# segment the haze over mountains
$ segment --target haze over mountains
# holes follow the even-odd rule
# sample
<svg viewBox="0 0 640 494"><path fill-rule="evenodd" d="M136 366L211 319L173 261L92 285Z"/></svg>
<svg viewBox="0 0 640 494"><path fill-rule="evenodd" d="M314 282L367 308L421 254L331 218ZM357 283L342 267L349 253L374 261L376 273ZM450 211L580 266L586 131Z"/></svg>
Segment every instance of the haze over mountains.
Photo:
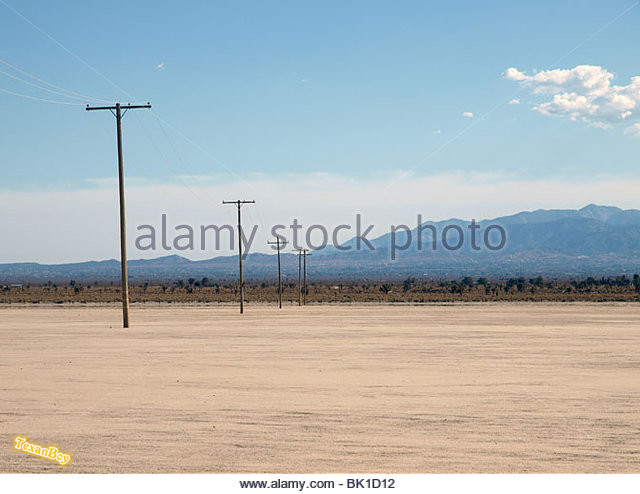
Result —
<svg viewBox="0 0 640 494"><path fill-rule="evenodd" d="M539 276L563 278L585 276L610 276L640 272L640 211L592 204L579 210L538 210L477 222L477 242L481 248L474 250L470 237L469 220L454 219L423 223L419 243L417 229L386 234L369 241L375 249L347 250L331 247L315 252L308 259L308 275L314 279L395 279L410 276L433 279L466 276L484 276L500 278L520 276ZM149 260L129 260L129 276L134 281L172 280L190 278L235 279L238 268L237 256L223 256L201 261L192 261L176 255ZM0 264L0 281L4 283L66 281L73 279L78 281L117 280L119 276L119 260L108 260L54 265L31 263ZM257 253L247 255L244 266L246 280L274 279L277 275L276 256ZM503 249L492 251L484 245L483 232L491 225L500 225L506 234L506 242ZM290 282L297 281L298 262L294 253L282 253L283 273ZM449 226L449 245L457 243L458 233L463 232L465 240L458 250L447 250L443 244L442 233ZM496 228L488 238L490 245L497 245ZM356 247L353 239L343 244L341 248ZM431 235L436 231L435 250Z"/></svg>

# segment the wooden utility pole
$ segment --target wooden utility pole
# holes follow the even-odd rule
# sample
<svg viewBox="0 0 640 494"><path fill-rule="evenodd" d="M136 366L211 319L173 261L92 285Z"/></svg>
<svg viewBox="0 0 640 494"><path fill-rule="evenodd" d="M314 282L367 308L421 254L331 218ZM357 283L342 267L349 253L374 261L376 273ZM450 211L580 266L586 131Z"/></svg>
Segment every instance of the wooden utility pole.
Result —
<svg viewBox="0 0 640 494"><path fill-rule="evenodd" d="M238 200L234 201L223 201L222 204L232 204L237 206L238 235L239 268L239 280L240 302L240 312L242 315L244 308L244 291L243 270L242 257L243 259L242 248L242 237L241 214L241 209L242 205L247 204L255 204L255 200Z"/></svg>
<svg viewBox="0 0 640 494"><path fill-rule="evenodd" d="M281 256L280 258L281 245L285 245L288 243L285 241L280 242L280 237L276 235L276 242L267 242L268 244L277 246L278 275L278 296L279 308L282 309L282 287L281 266Z"/></svg>
<svg viewBox="0 0 640 494"><path fill-rule="evenodd" d="M124 179L123 151L122 146L122 127L121 122L124 115L129 109L147 109L151 108L151 104L141 105L136 105L116 103L115 106L110 106L94 107L86 106L86 111L103 110L110 110L116 119L119 189L120 223L121 276L121 283L123 314L123 328L129 328L129 295L127 265L126 234L126 221Z"/></svg>
<svg viewBox="0 0 640 494"><path fill-rule="evenodd" d="M302 304L302 293L301 278L301 274L302 270L301 263L302 250L299 250L295 251L298 257L298 305L301 306Z"/></svg>
<svg viewBox="0 0 640 494"><path fill-rule="evenodd" d="M306 305L306 256L312 254L308 254L309 249L298 249L296 252L298 256L298 275L298 294L299 294L298 298L299 306ZM304 258L304 268L303 263L302 258Z"/></svg>
<svg viewBox="0 0 640 494"><path fill-rule="evenodd" d="M303 271L303 281L304 279L303 288L303 305L306 305L307 287L307 277L306 272L307 274L306 265L306 259L309 254L309 249L303 249L303 262L304 266Z"/></svg>

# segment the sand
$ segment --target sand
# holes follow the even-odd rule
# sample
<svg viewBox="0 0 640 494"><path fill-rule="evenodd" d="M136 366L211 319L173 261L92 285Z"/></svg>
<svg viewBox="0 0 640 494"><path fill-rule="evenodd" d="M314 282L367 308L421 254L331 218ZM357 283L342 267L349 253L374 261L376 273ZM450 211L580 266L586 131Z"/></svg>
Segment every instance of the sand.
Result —
<svg viewBox="0 0 640 494"><path fill-rule="evenodd" d="M250 305L243 317L232 307L153 305L132 307L132 329L122 330L118 306L0 307L0 472L241 472L308 473L640 472L640 304L534 304L480 304L445 306L317 306L276 308ZM12 437L18 433L42 445L54 444L74 457L66 468L12 449Z"/></svg>

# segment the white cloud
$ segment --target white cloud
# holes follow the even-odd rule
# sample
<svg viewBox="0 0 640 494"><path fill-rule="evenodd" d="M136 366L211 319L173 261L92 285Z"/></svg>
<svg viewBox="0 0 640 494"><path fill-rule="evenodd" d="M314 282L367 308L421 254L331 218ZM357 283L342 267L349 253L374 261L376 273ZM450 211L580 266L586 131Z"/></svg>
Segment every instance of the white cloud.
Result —
<svg viewBox="0 0 640 494"><path fill-rule="evenodd" d="M516 105L520 104L520 99L513 99L508 102L509 105Z"/></svg>
<svg viewBox="0 0 640 494"><path fill-rule="evenodd" d="M158 70L163 70L165 66L165 64L166 63L162 62L158 64L157 63L156 68Z"/></svg>
<svg viewBox="0 0 640 494"><path fill-rule="evenodd" d="M588 125L590 127L598 128L603 129L608 129L612 127L612 125L608 123L595 121L596 122L589 122Z"/></svg>
<svg viewBox="0 0 640 494"><path fill-rule="evenodd" d="M442 130L438 129L439 130L434 130L433 133L434 135L438 135L442 134Z"/></svg>
<svg viewBox="0 0 640 494"><path fill-rule="evenodd" d="M611 124L630 121L640 118L640 76L633 77L627 86L612 85L613 74L600 66L590 65L580 65L570 69L556 69L537 72L532 75L528 75L512 67L506 70L502 76L507 79L518 82L529 88L537 95L550 95L551 98L536 105L532 108L544 115L565 117L575 121L582 121L598 127L608 128Z"/></svg>
<svg viewBox="0 0 640 494"><path fill-rule="evenodd" d="M640 123L637 123L627 128L625 132L626 133L634 136L640 138Z"/></svg>
<svg viewBox="0 0 640 494"><path fill-rule="evenodd" d="M462 113L462 116L466 118L473 118L473 113L468 111L466 111Z"/></svg>
<svg viewBox="0 0 640 494"><path fill-rule="evenodd" d="M525 80L527 78L526 77L523 73L512 67L507 69L503 75L506 79L517 81Z"/></svg>
<svg viewBox="0 0 640 494"><path fill-rule="evenodd" d="M428 219L440 220L453 217L483 219L539 208L580 208L592 202L629 208L638 206L637 192L640 188L640 180L627 177L594 176L584 181L569 179L522 179L496 174L463 173L429 176L387 174L367 179L331 174L312 173L277 177L255 176L244 182L229 182L216 177L195 180L185 177L184 183L158 185L128 178L127 196L130 255L132 259L179 253L193 259L208 258L230 252L172 251L141 252L135 249L136 227L142 224L159 226L161 214L166 212L170 231L178 224L207 225L236 224L235 211L220 204L223 199L243 198L256 199L256 204L243 209L243 222L249 229L254 223L260 226L252 249L265 251L271 225L291 225L294 215L305 228L314 223L325 225L329 230L342 223L355 227L355 215L360 212L363 223L374 224L373 237L388 232L391 225L415 225L417 213ZM57 262L118 257L118 208L116 183L100 188L38 192L0 191L0 216L4 242L0 262L30 261ZM353 230L340 238L345 240L353 235ZM272 201L275 193L279 201Z"/></svg>

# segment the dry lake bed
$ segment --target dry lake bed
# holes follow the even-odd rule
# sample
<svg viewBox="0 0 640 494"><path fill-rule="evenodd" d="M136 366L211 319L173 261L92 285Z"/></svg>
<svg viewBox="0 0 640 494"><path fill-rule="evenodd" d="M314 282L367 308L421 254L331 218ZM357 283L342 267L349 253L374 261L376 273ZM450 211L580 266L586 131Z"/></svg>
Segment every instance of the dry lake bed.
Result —
<svg viewBox="0 0 640 494"><path fill-rule="evenodd" d="M133 305L131 330L121 329L118 306L0 306L0 472L238 472L311 473L640 472L640 304L521 304L404 306L318 306L274 308L250 305L242 317L232 306ZM15 435L71 453L72 462L66 468L13 449Z"/></svg>

